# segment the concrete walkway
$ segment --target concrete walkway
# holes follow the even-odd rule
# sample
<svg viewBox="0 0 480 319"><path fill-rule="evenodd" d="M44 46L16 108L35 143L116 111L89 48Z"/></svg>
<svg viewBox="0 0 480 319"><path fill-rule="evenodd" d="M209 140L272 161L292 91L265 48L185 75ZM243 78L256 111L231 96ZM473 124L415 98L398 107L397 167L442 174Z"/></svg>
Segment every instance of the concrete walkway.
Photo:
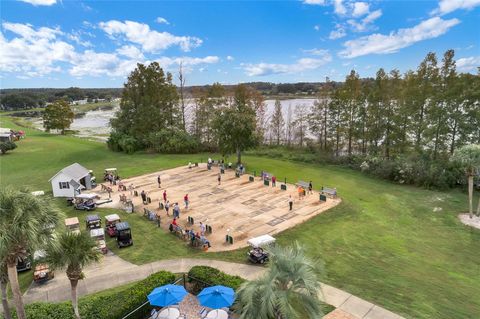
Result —
<svg viewBox="0 0 480 319"><path fill-rule="evenodd" d="M129 263L110 253L98 264L88 267L85 271L86 278L78 283L78 296L89 294L144 279L151 274L163 270L170 271L176 273L188 272L191 267L199 265L211 266L231 275L236 275L249 280L257 278L267 271L265 267L213 260L203 259L191 259L185 258L153 262L139 266ZM325 284L321 284L320 291L320 297L324 302L338 308L326 317L331 319L402 319L402 317L344 291ZM43 285L32 285L24 295L25 302L30 303L38 301L49 302L56 302L70 299L70 283L63 272L57 272L54 279Z"/></svg>

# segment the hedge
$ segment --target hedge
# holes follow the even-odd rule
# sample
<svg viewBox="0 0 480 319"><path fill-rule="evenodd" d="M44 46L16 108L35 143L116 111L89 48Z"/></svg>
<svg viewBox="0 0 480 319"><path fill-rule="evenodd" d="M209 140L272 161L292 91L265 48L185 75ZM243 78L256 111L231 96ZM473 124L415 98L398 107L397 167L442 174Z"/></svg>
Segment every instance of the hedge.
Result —
<svg viewBox="0 0 480 319"><path fill-rule="evenodd" d="M205 284L210 286L221 285L229 287L236 291L246 280L238 276L229 275L215 268L207 266L193 266L188 273L189 281L192 285L192 293L197 294L204 288ZM198 282L195 279L201 280L204 284Z"/></svg>
<svg viewBox="0 0 480 319"><path fill-rule="evenodd" d="M160 271L126 288L112 292L107 291L80 298L79 303L79 309L82 319L119 319L142 304L147 300L147 295L156 287L175 282L175 274L164 271ZM31 303L25 307L28 319L74 319L73 309L70 302L54 303L42 303ZM150 307L145 307L128 318L132 319L143 319L150 310Z"/></svg>

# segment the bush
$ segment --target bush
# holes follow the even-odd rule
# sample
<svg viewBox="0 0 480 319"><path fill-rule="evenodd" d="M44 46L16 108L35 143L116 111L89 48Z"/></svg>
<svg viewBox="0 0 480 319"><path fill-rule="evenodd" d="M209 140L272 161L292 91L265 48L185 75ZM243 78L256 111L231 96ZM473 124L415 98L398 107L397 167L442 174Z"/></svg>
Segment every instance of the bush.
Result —
<svg viewBox="0 0 480 319"><path fill-rule="evenodd" d="M117 132L112 132L107 142L107 146L112 150L117 152L122 151L126 152L127 154L131 154L138 150L142 149L142 145L138 140L131 136Z"/></svg>
<svg viewBox="0 0 480 319"><path fill-rule="evenodd" d="M197 279L208 285L214 286L217 285L222 285L231 288L236 291L245 280L239 276L235 276L229 275L215 268L207 266L193 266L188 273L189 279L192 286L192 294L198 294L204 287L204 285L193 279Z"/></svg>
<svg viewBox="0 0 480 319"><path fill-rule="evenodd" d="M160 271L142 280L131 286L121 290L116 290L111 292L107 291L92 295L80 298L79 303L79 309L82 319L116 319L121 318L128 313L145 302L149 293L155 288L166 284L173 283L176 276L172 273L164 271ZM74 319L73 309L70 302L63 302L61 303L33 303L25 306L28 319ZM144 307L128 318L135 319L144 319L150 310L150 307Z"/></svg>
<svg viewBox="0 0 480 319"><path fill-rule="evenodd" d="M164 129L158 132L152 133L149 135L148 142L150 148L159 153L169 153L184 154L193 153L197 152L199 148L199 144L192 136L180 129L173 128L169 129Z"/></svg>
<svg viewBox="0 0 480 319"><path fill-rule="evenodd" d="M14 142L10 141L8 141L6 142L0 143L0 152L1 154L5 154L6 152L14 149L18 147L17 146Z"/></svg>

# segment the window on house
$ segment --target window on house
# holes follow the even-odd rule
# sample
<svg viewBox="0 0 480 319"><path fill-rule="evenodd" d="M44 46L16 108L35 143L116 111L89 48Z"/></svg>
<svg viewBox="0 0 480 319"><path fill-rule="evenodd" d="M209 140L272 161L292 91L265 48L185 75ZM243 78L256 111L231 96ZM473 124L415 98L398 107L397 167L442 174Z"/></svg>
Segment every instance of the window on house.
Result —
<svg viewBox="0 0 480 319"><path fill-rule="evenodd" d="M70 187L69 188L69 183L67 182L59 182L59 188L62 189L69 189Z"/></svg>

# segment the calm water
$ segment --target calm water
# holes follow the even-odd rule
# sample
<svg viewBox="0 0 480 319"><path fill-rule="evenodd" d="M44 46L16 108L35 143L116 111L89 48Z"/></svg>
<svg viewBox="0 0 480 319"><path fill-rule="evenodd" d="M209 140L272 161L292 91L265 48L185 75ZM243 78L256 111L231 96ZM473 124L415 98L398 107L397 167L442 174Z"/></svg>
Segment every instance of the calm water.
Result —
<svg viewBox="0 0 480 319"><path fill-rule="evenodd" d="M90 111L80 118L75 118L70 129L78 131L77 136L84 137L88 137L101 140L106 141L111 129L109 121L118 109L118 107L113 108L115 109ZM286 118L289 106L294 112L295 105L303 104L309 107L313 105L315 99L289 99L285 100L281 100L282 110L283 108L284 117ZM274 108L275 100L264 100L267 108L267 119L273 111ZM42 124L41 120L35 118L34 123L37 127L41 128Z"/></svg>

